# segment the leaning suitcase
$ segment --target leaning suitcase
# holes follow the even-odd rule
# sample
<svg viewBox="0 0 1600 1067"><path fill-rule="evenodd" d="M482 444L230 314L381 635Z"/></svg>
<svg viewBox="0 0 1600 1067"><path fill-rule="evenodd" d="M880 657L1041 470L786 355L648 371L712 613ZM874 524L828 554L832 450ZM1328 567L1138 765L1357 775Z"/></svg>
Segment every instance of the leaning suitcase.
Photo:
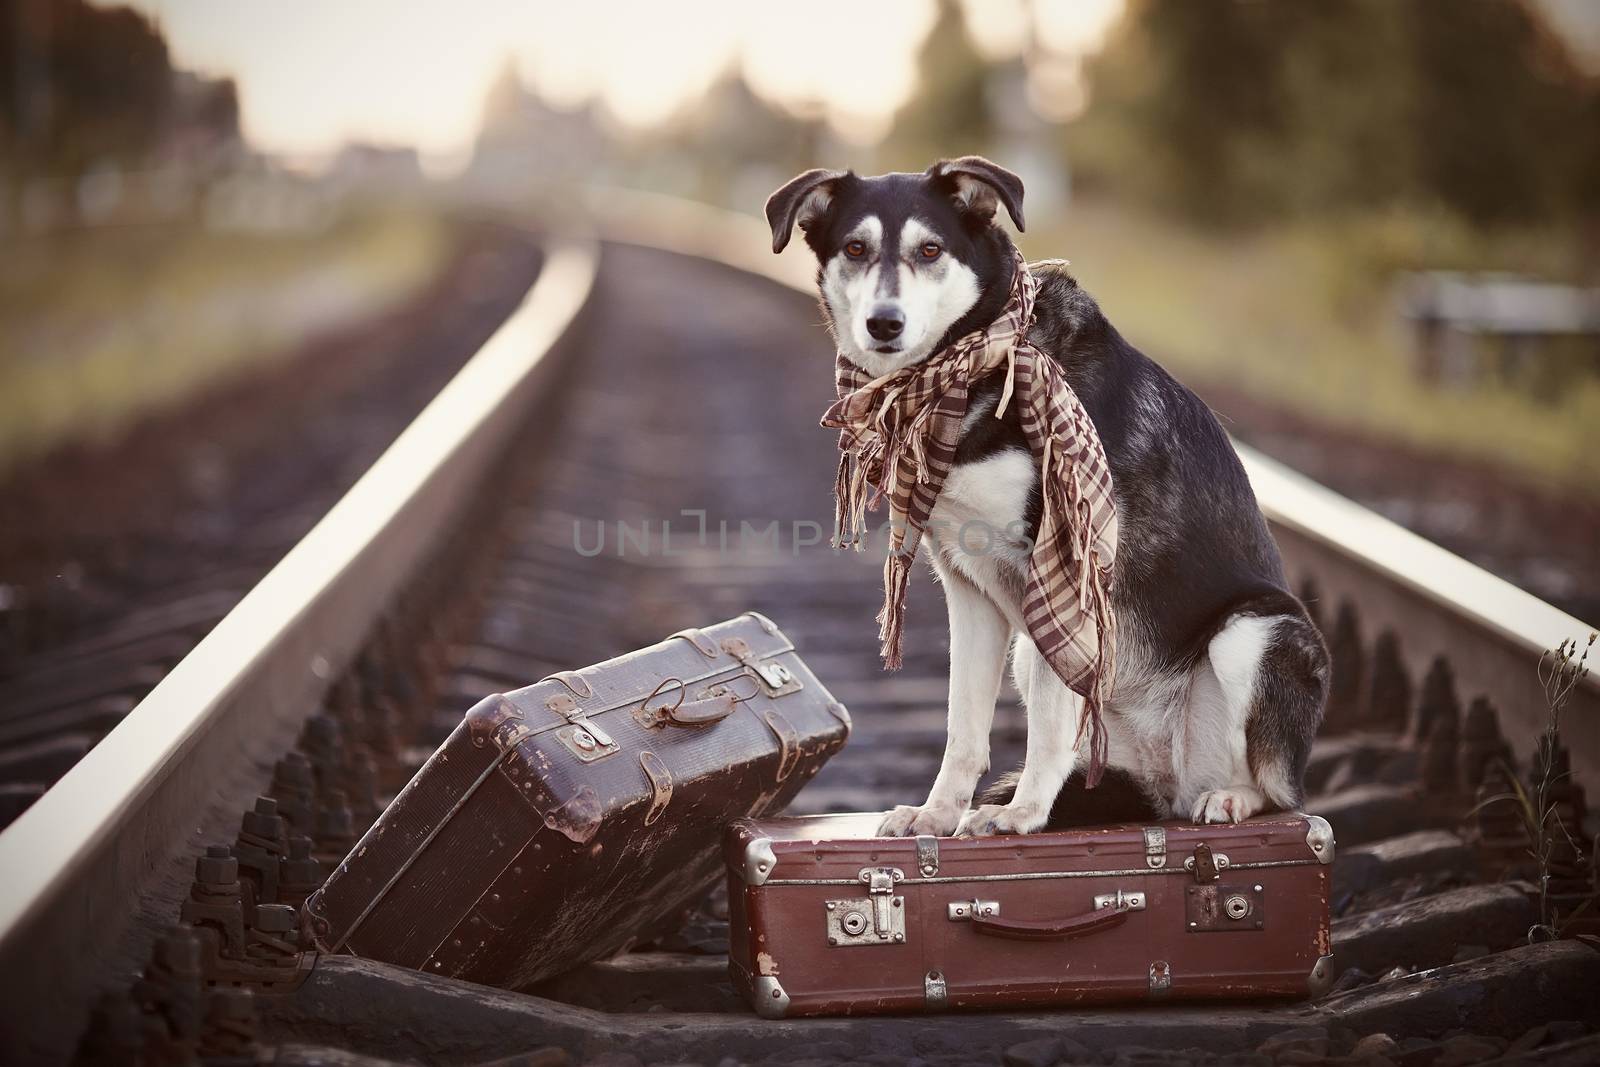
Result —
<svg viewBox="0 0 1600 1067"><path fill-rule="evenodd" d="M1328 887L1335 842L1325 819L1301 815L1267 816L1234 825L1134 825L985 838L873 838L880 814L743 820L730 826L725 849L730 881L730 971L734 984L765 1017L1212 998L1295 997L1319 991L1331 977Z"/></svg>
<svg viewBox="0 0 1600 1067"><path fill-rule="evenodd" d="M780 810L848 737L849 714L810 673L780 629L754 612L704 630L683 631L652 647L576 672L565 672L477 704L304 906L316 946L487 984L518 987L617 952L689 905L720 877L722 835L730 820Z"/></svg>

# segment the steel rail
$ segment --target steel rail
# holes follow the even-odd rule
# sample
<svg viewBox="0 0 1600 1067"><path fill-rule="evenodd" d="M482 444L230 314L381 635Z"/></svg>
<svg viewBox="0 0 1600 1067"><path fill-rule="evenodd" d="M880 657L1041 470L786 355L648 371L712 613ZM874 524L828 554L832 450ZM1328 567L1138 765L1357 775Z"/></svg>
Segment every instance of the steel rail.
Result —
<svg viewBox="0 0 1600 1067"><path fill-rule="evenodd" d="M1401 634L1402 655L1413 676L1420 678L1436 655L1448 653L1463 697L1484 694L1499 707L1507 737L1520 759L1531 755L1547 714L1538 672L1539 658L1565 640L1584 642L1595 628L1249 447L1234 442L1276 537L1291 579L1315 578L1327 605L1346 599L1359 606L1369 637L1383 626ZM815 263L803 242L795 241L780 255L772 255L769 228L759 219L671 197L631 191L607 190L591 194L590 204L604 238L710 259L764 277L815 299ZM1600 789L1600 666L1573 695L1562 719L1563 738L1572 756L1574 774L1590 793Z"/></svg>
<svg viewBox="0 0 1600 1067"><path fill-rule="evenodd" d="M139 908L169 913L152 898L181 899L202 827L237 822L328 687L350 661L370 626L444 532L557 371L562 340L595 291L599 246L586 235L552 242L539 275L515 311L332 509L107 736L0 836L0 985L8 1018L30 1020L22 1057L63 1059L82 1027L87 990L99 979L132 973L149 947L125 945Z"/></svg>

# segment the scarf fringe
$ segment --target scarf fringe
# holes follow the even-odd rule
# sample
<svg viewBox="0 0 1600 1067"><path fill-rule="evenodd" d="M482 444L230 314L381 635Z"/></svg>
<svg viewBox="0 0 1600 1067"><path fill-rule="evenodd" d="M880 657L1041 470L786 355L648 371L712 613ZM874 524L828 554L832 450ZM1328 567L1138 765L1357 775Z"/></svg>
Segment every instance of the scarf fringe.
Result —
<svg viewBox="0 0 1600 1067"><path fill-rule="evenodd" d="M1114 618L1097 553L1092 553L1086 557L1087 582L1092 588L1090 595L1098 639L1091 685L1085 696L1085 706L1074 746L1081 745L1087 732L1088 756L1085 772L1085 788L1096 788L1102 777L1108 761L1108 734L1103 721L1104 711L1115 675L1115 650Z"/></svg>
<svg viewBox="0 0 1600 1067"><path fill-rule="evenodd" d="M880 625L881 655L886 669L899 669L902 664L902 643L906 597L913 554L894 552L887 557L884 570L885 602L877 618Z"/></svg>

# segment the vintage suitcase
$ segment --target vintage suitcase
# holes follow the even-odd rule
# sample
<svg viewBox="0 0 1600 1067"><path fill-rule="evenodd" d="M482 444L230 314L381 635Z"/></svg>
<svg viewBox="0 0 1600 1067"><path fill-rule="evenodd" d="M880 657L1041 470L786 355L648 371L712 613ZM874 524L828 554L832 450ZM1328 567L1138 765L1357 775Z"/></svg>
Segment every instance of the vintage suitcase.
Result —
<svg viewBox="0 0 1600 1067"><path fill-rule="evenodd" d="M304 920L319 947L487 984L518 987L617 952L692 903L722 875L722 836L730 820L779 811L848 737L850 716L806 668L783 633L763 616L752 613L708 628L681 632L650 648L479 702L305 905Z"/></svg>
<svg viewBox="0 0 1600 1067"><path fill-rule="evenodd" d="M731 979L761 1015L769 1017L1211 998L1296 997L1319 991L1331 978L1328 893L1334 842L1328 822L1313 815L1264 816L1236 825L1129 825L1017 836L885 839L872 837L881 814L740 820L729 828L725 849L730 874Z"/></svg>

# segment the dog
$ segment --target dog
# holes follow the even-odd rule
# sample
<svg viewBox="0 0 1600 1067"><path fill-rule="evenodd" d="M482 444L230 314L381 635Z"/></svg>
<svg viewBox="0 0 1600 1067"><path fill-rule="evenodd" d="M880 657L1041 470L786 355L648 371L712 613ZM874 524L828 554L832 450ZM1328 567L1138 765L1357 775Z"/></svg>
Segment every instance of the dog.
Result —
<svg viewBox="0 0 1600 1067"><path fill-rule="evenodd" d="M1103 716L1109 742L1106 779L1146 818L1186 818L1198 823L1238 822L1263 811L1295 809L1302 801L1304 768L1328 695L1331 662L1321 635L1288 587L1279 554L1240 461L1219 422L1200 399L1122 337L1059 260L1031 266L1040 287L1029 340L1057 362L1098 429L1111 470L1120 531L1111 589L1117 636L1116 666ZM973 383L957 453L922 542L947 601L951 641L947 741L940 769L924 804L897 806L882 819L879 836L1024 834L1071 824L1080 807L1107 816L1106 804L1086 804L1077 740L1085 703L1041 658L1028 637L1021 610L1022 579L1041 510L1038 466L1027 447L1014 403L997 418L1004 371ZM994 321L1005 305L1015 263L1013 242L995 218L1002 205L1019 232L1024 229L1023 184L1016 175L979 156L937 162L925 172L862 177L850 171L810 170L778 189L765 204L775 252L783 250L797 225L818 262L817 282L827 327L843 357L874 377L918 363L957 339ZM974 807L974 793L989 764L989 735L1008 652L1028 723L1024 765L1013 779ZM971 522L994 534L981 551L968 551L957 532Z"/></svg>

